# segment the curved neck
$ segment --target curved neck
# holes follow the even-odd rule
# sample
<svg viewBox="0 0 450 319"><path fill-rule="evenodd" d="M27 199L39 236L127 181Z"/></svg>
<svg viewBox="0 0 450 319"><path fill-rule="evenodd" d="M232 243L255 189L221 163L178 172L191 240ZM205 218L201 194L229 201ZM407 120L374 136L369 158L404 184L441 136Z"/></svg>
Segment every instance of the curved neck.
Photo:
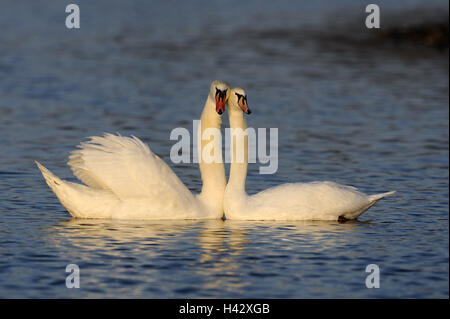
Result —
<svg viewBox="0 0 450 319"><path fill-rule="evenodd" d="M199 196L206 205L218 210L222 210L223 204L223 196L226 185L225 172L222 154L222 138L220 130L222 121L220 116L215 110L215 100L208 95L201 117L200 125L197 134L197 138L199 164L202 180L202 189Z"/></svg>
<svg viewBox="0 0 450 319"><path fill-rule="evenodd" d="M234 112L228 111L229 116L231 139L230 138L231 160L230 174L227 186L227 191L236 191L241 193L245 193L245 184L247 172L248 158L248 136L246 130L247 128L243 113L242 111Z"/></svg>

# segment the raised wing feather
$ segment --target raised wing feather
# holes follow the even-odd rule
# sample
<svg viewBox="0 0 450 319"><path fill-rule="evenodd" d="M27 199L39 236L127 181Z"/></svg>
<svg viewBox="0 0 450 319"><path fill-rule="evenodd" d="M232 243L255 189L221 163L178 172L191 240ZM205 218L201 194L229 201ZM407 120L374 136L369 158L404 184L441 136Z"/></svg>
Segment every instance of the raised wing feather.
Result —
<svg viewBox="0 0 450 319"><path fill-rule="evenodd" d="M142 141L135 137L123 137L119 135L106 134L102 137L96 136L87 141L80 144L79 149L71 152L68 164L77 178L90 187L110 190L122 200L133 198L148 198L160 202L165 200L176 201L183 205L189 205L194 199L191 193L175 174L168 165L150 150Z"/></svg>

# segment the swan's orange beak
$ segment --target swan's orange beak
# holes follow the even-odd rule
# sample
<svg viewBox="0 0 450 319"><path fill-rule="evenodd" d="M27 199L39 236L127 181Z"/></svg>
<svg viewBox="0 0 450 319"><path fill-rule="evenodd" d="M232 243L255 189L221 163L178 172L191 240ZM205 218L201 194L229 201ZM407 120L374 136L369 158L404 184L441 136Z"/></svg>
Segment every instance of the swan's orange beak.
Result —
<svg viewBox="0 0 450 319"><path fill-rule="evenodd" d="M243 111L244 113L248 114L248 115L252 113L248 106L247 101L247 97L245 96L241 96L243 97L239 98L239 102L238 102L240 107Z"/></svg>
<svg viewBox="0 0 450 319"><path fill-rule="evenodd" d="M216 110L219 115L223 114L225 111L225 103L227 90L221 91L217 89L215 98L216 100Z"/></svg>

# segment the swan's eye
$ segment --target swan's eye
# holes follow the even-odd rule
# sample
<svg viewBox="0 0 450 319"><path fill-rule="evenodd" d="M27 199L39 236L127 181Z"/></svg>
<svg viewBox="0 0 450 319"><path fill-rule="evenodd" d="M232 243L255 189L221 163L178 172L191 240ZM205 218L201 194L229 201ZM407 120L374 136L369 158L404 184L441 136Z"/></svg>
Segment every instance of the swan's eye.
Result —
<svg viewBox="0 0 450 319"><path fill-rule="evenodd" d="M219 89L216 86L216 97L223 98L225 98L226 97L227 89L223 90L223 91Z"/></svg>

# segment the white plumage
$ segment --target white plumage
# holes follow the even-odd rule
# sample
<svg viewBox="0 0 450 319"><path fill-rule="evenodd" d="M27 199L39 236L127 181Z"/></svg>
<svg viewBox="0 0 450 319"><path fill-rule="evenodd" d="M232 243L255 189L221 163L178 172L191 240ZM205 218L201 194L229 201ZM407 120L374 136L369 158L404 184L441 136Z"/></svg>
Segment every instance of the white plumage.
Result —
<svg viewBox="0 0 450 319"><path fill-rule="evenodd" d="M245 183L248 157L247 150L247 137L240 137L245 139L244 156L244 161L240 162L233 157L230 170L230 175L224 197L224 211L227 219L248 220L325 220L354 219L364 212L382 198L396 192L391 192L374 195L367 195L359 191L354 187L342 185L332 182L293 183L285 184L270 188L251 196L247 195L245 191ZM230 96L228 100L228 112L231 129L241 129L234 132L243 132L247 129L243 111L250 113L245 99L241 98L246 96L244 90L238 88L230 90Z"/></svg>
<svg viewBox="0 0 450 319"><path fill-rule="evenodd" d="M84 185L61 180L40 164L36 162L47 183L56 195L62 204L74 217L91 218L147 219L200 219L221 218L223 214L223 195L225 187L225 177L223 163L200 163L204 183L201 194L193 195L166 163L151 151L148 146L136 137L125 137L118 135L106 134L101 137L95 136L80 144L78 149L71 152L68 163L74 174ZM225 82L213 81L201 118L201 130L212 128L220 129L221 122L220 115L216 113L215 94L217 86L223 90L230 88Z"/></svg>

